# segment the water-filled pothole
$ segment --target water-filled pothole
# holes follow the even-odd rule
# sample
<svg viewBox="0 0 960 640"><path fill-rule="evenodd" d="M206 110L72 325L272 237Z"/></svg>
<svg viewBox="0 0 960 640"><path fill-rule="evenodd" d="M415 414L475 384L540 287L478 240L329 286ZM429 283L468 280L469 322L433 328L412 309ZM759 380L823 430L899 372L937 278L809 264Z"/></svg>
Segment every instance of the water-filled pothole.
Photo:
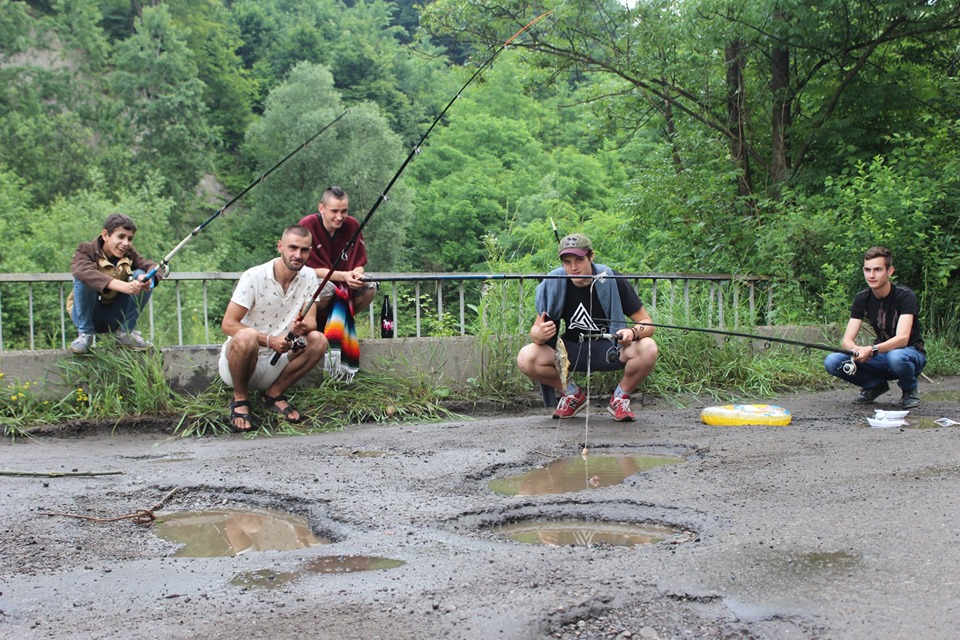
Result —
<svg viewBox="0 0 960 640"><path fill-rule="evenodd" d="M960 422L949 419L937 418L929 416L908 416L905 420L904 428L925 429L934 429L955 427L960 426ZM937 420L943 421L938 424Z"/></svg>
<svg viewBox="0 0 960 640"><path fill-rule="evenodd" d="M391 454L387 451L380 450L338 449L335 451L336 455L359 458L378 457L385 457Z"/></svg>
<svg viewBox="0 0 960 640"><path fill-rule="evenodd" d="M310 574L351 573L355 572L390 569L402 566L406 562L399 560L373 556L347 555L321 556L312 560L299 570L287 572L276 572L268 569L242 573L236 576L230 583L236 586L247 587L272 588L281 586Z"/></svg>
<svg viewBox="0 0 960 640"><path fill-rule="evenodd" d="M160 464L182 462L191 461L195 459L187 453L176 453L164 457L148 460L147 463L152 464Z"/></svg>
<svg viewBox="0 0 960 640"><path fill-rule="evenodd" d="M684 462L683 458L663 455L645 455L611 452L572 457L554 461L542 467L513 476L494 479L487 484L491 490L499 495L524 496L549 495L576 492L606 487L621 483L626 478L636 473L650 470L659 466Z"/></svg>
<svg viewBox="0 0 960 640"><path fill-rule="evenodd" d="M204 511L172 513L160 516L160 525L156 530L157 535L166 540L183 544L173 555L179 557L214 557L233 556L248 552L269 550L284 551L306 548L321 544L328 544L332 541L314 535L305 519L280 512L225 509Z"/></svg>
<svg viewBox="0 0 960 640"><path fill-rule="evenodd" d="M944 390L940 391L922 391L922 400L932 402L960 402L960 390Z"/></svg>
<svg viewBox="0 0 960 640"><path fill-rule="evenodd" d="M676 528L649 523L633 523L570 519L566 520L550 519L536 519L512 523L492 528L492 532L522 543L556 546L589 546L602 545L632 547L639 545L660 543L669 540L678 542L688 540L691 534Z"/></svg>

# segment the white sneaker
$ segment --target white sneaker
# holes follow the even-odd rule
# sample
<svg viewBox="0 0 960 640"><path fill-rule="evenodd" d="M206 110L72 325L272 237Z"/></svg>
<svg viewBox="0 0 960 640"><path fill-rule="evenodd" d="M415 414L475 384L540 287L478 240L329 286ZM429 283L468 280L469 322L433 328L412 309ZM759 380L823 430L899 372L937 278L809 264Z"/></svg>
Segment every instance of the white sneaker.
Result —
<svg viewBox="0 0 960 640"><path fill-rule="evenodd" d="M70 350L76 354L87 354L92 346L94 339L94 334L80 333L76 339L70 344Z"/></svg>
<svg viewBox="0 0 960 640"><path fill-rule="evenodd" d="M143 338L139 331L126 332L122 330L118 330L115 335L116 342L121 345L136 351L144 351L154 346L151 342Z"/></svg>

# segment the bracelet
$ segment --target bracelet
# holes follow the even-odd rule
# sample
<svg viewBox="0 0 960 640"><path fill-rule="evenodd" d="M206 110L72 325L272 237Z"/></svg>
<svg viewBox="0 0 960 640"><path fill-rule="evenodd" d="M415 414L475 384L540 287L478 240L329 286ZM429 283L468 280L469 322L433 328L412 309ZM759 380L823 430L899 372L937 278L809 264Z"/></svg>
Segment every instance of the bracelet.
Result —
<svg viewBox="0 0 960 640"><path fill-rule="evenodd" d="M642 332L642 327L638 333L638 327L635 326L631 328L631 329L634 335L634 341L636 341L640 339L640 332Z"/></svg>
<svg viewBox="0 0 960 640"><path fill-rule="evenodd" d="M271 336L269 334L265 334L266 340L266 346L269 350L271 348L270 341Z"/></svg>

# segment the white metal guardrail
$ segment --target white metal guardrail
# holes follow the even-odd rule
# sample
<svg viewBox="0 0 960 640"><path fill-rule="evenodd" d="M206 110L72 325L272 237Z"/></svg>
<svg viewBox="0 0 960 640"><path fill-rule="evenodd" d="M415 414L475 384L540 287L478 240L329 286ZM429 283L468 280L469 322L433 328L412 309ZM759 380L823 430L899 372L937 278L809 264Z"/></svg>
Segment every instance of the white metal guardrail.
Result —
<svg viewBox="0 0 960 640"><path fill-rule="evenodd" d="M533 317L533 290L544 274L404 273L370 273L368 278L380 282L380 292L362 324L358 317L358 332L369 331L368 337L378 337L382 295L388 295L397 336L471 335L480 327L525 333ZM769 277L721 274L623 273L634 284L655 321L693 323L697 326L723 328L765 324L773 308L773 288ZM155 291L139 324L141 331L161 346L218 343L222 338L218 324L240 272L172 272ZM63 349L74 336L74 329L66 311L66 302L73 280L71 273L0 274L0 351L14 349Z"/></svg>

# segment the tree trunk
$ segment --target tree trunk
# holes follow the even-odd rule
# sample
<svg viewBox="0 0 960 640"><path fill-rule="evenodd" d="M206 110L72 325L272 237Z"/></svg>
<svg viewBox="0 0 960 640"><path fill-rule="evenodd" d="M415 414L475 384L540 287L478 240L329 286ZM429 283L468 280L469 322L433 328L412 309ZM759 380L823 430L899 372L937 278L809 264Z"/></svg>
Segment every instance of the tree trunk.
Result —
<svg viewBox="0 0 960 640"><path fill-rule="evenodd" d="M735 40L728 44L725 50L726 81L727 91L727 126L730 134L731 156L733 161L740 168L740 178L738 182L738 192L740 196L751 196L753 191L750 162L745 149L745 129L743 107L745 100L744 73L745 62L743 52L743 41Z"/></svg>
<svg viewBox="0 0 960 640"><path fill-rule="evenodd" d="M680 174L683 170L683 164L679 149L676 143L676 125L673 114L672 103L672 99L668 91L663 103L662 114L665 119L667 136L670 144L675 173Z"/></svg>
<svg viewBox="0 0 960 640"><path fill-rule="evenodd" d="M771 125L771 186L775 194L779 194L781 186L789 174L789 149L788 130L792 120L790 86L790 51L776 43L771 52L771 88L772 102ZM774 14L774 21L784 22L787 18L779 11Z"/></svg>

